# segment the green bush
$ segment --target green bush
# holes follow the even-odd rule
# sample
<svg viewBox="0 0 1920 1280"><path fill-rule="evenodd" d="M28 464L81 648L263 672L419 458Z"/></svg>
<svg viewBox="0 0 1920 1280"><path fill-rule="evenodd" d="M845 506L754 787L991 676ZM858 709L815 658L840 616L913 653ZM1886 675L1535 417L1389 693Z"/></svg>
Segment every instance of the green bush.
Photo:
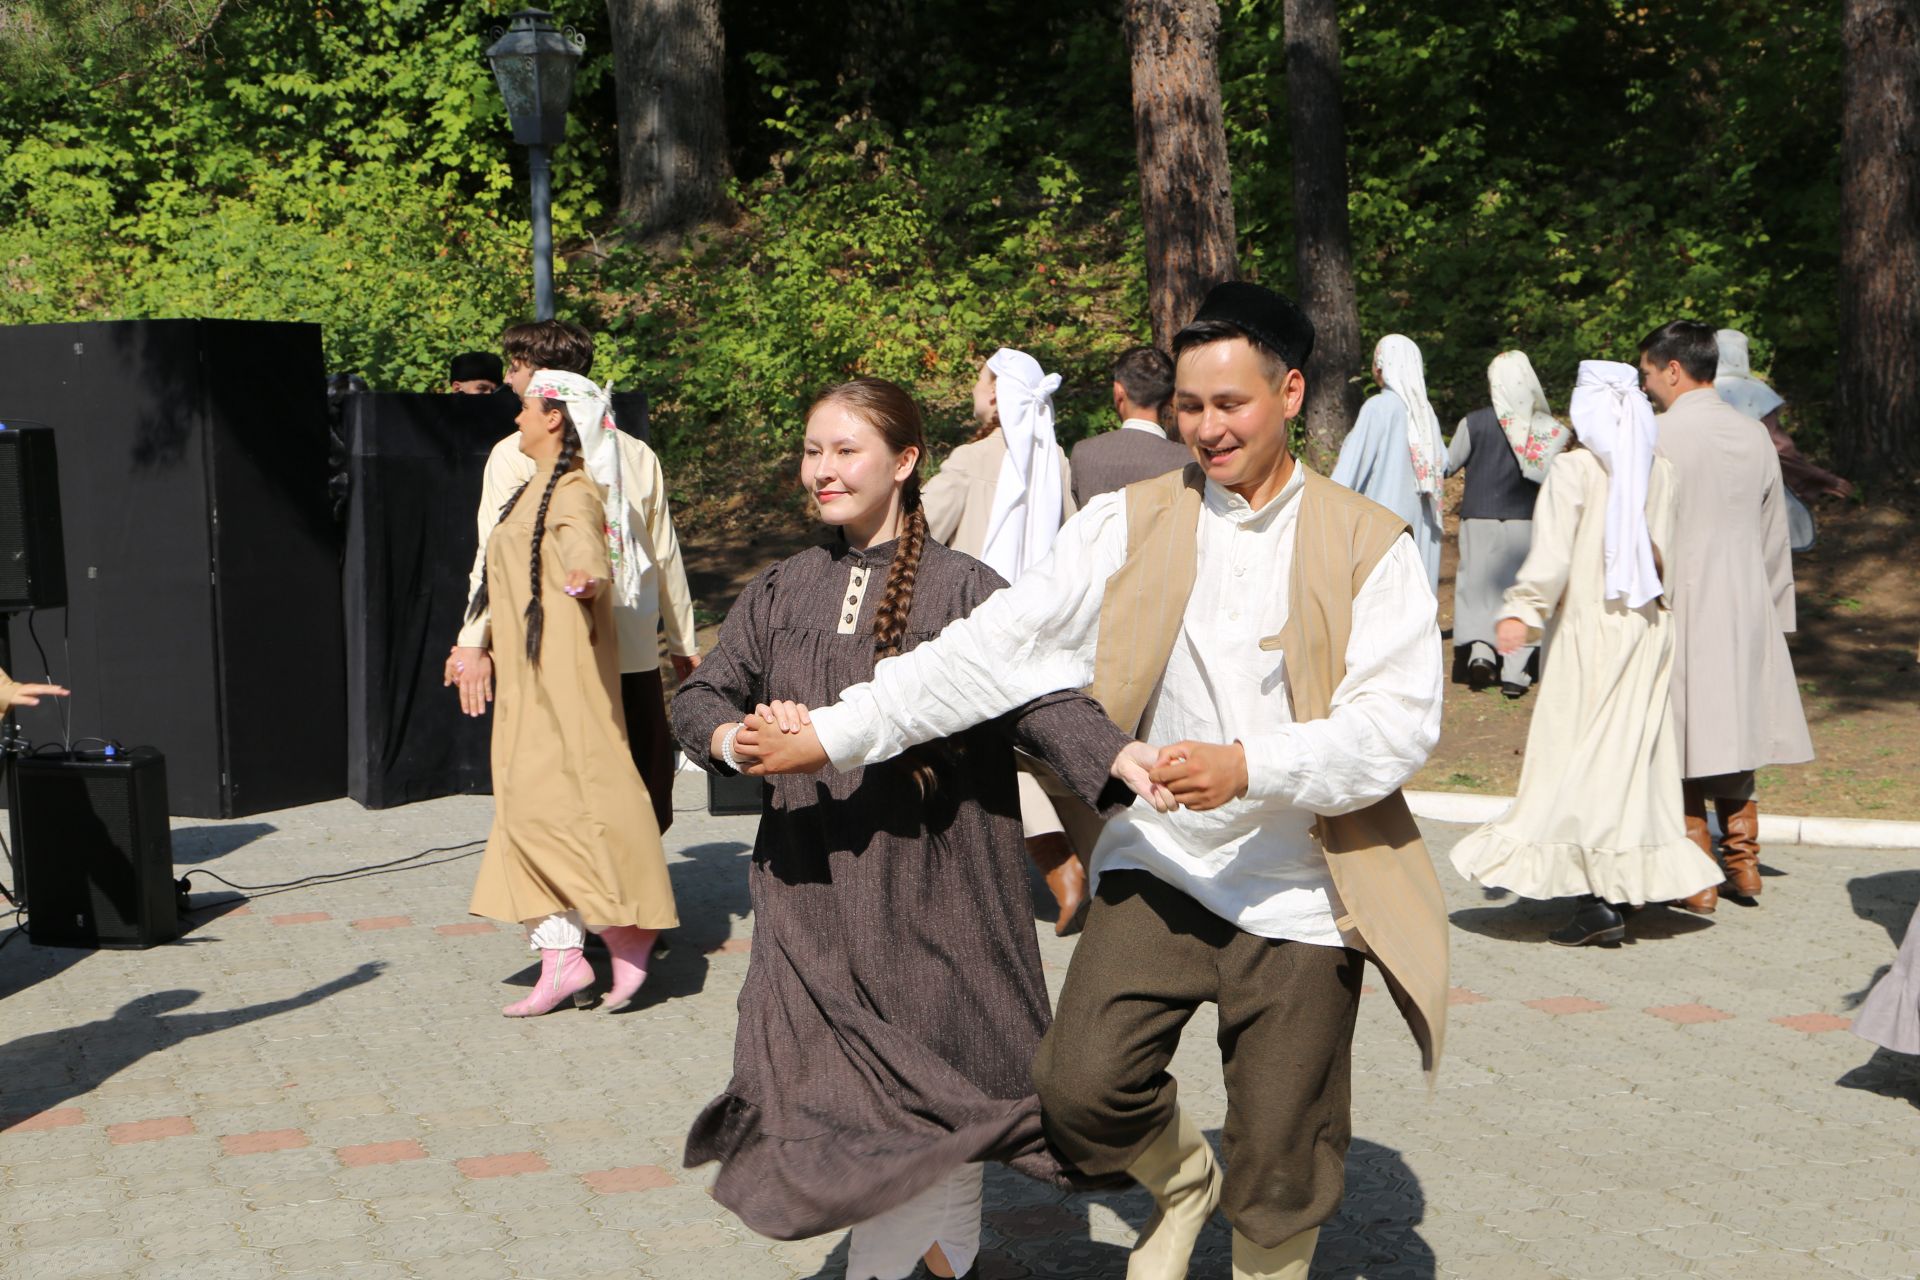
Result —
<svg viewBox="0 0 1920 1280"><path fill-rule="evenodd" d="M1058 410L1068 440L1108 424L1106 364L1145 332L1145 290L1126 58L1115 6L1102 0L921 0L905 8L858 0L728 5L735 214L666 257L620 240L610 223L617 190L608 48L601 7L571 0L558 9L589 37L567 143L555 156L562 310L602 334L601 375L648 390L669 447L790 448L810 395L854 372L895 378L917 389L946 441L960 436L976 364L1000 344L1023 346L1066 378ZM1450 7L1342 6L1356 272L1364 334L1405 331L1424 345L1436 404L1451 419L1481 402L1485 361L1509 345L1528 349L1559 406L1581 357L1629 358L1642 331L1678 314L1744 327L1816 443L1835 351L1838 15L1777 0L1722 0L1651 10L1619 0L1464 0ZM529 308L524 177L483 54L495 16L474 0L254 0L226 13L202 57L166 57L143 75L116 80L120 46L42 76L0 81L0 324L91 317L196 315L310 320L323 325L329 363L392 389L436 386L451 352L485 345ZM1222 67L1243 270L1286 288L1293 262L1283 37L1275 4L1226 0ZM1018 19L1021 41L979 38Z"/></svg>

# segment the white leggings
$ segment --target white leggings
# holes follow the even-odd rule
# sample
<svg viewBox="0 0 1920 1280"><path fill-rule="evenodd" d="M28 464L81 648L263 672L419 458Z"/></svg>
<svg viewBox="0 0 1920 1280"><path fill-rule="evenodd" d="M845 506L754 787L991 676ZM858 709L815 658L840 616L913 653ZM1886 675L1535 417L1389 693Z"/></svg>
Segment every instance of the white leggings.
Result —
<svg viewBox="0 0 1920 1280"><path fill-rule="evenodd" d="M970 1163L959 1168L911 1200L851 1228L846 1280L903 1280L912 1275L922 1256L937 1243L956 1276L967 1276L978 1255L981 1229L983 1166Z"/></svg>
<svg viewBox="0 0 1920 1280"><path fill-rule="evenodd" d="M528 923L529 931L528 940L532 950L565 950L583 948L585 941L586 929L578 912L570 910L565 912L552 914Z"/></svg>

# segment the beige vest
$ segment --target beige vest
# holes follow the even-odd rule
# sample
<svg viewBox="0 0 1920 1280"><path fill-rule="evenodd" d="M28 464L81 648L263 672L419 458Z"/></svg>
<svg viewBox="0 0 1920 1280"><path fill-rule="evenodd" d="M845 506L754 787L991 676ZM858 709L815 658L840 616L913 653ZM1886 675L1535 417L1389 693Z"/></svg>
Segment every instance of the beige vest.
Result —
<svg viewBox="0 0 1920 1280"><path fill-rule="evenodd" d="M1345 815L1320 817L1314 829L1348 915L1337 923L1358 933L1378 965L1421 1050L1424 1070L1435 1072L1442 1051L1448 1002L1448 919L1441 890L1409 807L1398 790L1372 805ZM1121 728L1136 734L1177 639L1197 567L1197 532L1204 482L1198 465L1126 488L1128 559L1107 582L1099 623L1095 679L1087 689ZM1284 652L1295 721L1325 719L1342 678L1354 596L1407 525L1387 509L1296 464L1305 472L1290 584L1289 620L1278 635L1261 640L1261 649Z"/></svg>

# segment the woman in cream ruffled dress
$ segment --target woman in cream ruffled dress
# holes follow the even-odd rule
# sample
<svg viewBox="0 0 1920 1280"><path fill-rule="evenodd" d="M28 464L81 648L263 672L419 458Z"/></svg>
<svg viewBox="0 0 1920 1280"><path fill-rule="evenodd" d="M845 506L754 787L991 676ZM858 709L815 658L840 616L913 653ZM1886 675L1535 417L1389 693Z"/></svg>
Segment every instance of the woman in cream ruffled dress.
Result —
<svg viewBox="0 0 1920 1280"><path fill-rule="evenodd" d="M1544 631L1544 668L1516 801L1506 815L1460 840L1451 858L1463 876L1535 899L1578 896L1576 916L1550 939L1565 946L1619 942L1627 932L1620 906L1685 898L1725 876L1687 837L1683 826L1679 751L1669 701L1674 642L1658 559L1673 527L1675 497L1672 467L1654 454L1656 427L1636 370L1622 363L1583 361L1570 409L1578 442L1553 462L1535 509L1531 549L1506 597L1496 636L1503 652Z"/></svg>

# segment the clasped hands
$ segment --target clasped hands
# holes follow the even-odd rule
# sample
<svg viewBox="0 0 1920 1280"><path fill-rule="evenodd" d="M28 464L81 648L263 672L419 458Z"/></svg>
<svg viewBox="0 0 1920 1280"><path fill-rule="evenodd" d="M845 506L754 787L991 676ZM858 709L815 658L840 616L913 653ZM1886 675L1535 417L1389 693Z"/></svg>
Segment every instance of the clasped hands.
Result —
<svg viewBox="0 0 1920 1280"><path fill-rule="evenodd" d="M1159 748L1137 741L1120 750L1108 772L1161 813L1184 807L1197 810L1215 809L1246 794L1247 772L1244 750L1239 743L1218 744L1183 741ZM830 763L804 704L780 700L758 705L738 726L722 725L714 732L711 755L720 760L729 734L731 751L744 773L753 776L818 772Z"/></svg>

